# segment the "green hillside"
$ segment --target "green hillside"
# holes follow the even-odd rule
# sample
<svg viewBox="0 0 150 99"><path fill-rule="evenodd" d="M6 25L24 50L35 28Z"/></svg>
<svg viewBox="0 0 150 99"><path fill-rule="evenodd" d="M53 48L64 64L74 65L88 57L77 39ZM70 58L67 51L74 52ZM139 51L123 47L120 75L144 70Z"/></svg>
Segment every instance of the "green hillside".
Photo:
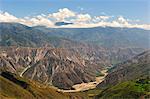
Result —
<svg viewBox="0 0 150 99"><path fill-rule="evenodd" d="M146 78L142 79L131 81L124 82L111 87L106 89L99 94L96 98L99 99L138 99L143 97L143 99L149 99L150 97L150 80L149 78Z"/></svg>
<svg viewBox="0 0 150 99"><path fill-rule="evenodd" d="M150 79L149 72L150 68L149 65L150 63L149 59L150 51L146 51L138 55L131 59L126 61L119 64L110 71L106 77L104 81L97 86L99 88L104 88L104 90L97 96L95 97L98 99L150 99Z"/></svg>

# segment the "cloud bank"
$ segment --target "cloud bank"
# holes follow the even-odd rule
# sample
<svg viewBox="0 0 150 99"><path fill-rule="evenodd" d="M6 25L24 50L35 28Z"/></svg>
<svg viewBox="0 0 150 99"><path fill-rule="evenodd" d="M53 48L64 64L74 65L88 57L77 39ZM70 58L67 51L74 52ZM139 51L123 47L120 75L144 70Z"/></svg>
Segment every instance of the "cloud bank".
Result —
<svg viewBox="0 0 150 99"><path fill-rule="evenodd" d="M57 12L48 14L48 15L43 14L35 16L29 17L18 18L12 15L7 12L0 12L0 22L15 22L23 24L30 26L35 26L39 25L48 27L57 28L82 28L97 27L99 26L106 27L104 26L119 27L138 28L146 29L150 30L150 24L135 24L129 22L133 21L128 19L127 19L122 16L117 16L119 17L112 18L112 16L108 16L104 15L100 16L91 16L90 14L86 13L78 13L71 10L67 8L62 8L64 9L59 9ZM61 26L55 26L56 21L57 22L69 22L74 24L65 25ZM134 21L136 21L137 20L132 20Z"/></svg>

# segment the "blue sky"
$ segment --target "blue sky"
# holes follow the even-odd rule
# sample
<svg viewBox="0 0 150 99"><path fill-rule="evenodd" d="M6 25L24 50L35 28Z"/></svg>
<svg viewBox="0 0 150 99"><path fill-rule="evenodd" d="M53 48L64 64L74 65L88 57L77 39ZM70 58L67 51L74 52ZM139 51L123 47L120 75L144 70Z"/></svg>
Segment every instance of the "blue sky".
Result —
<svg viewBox="0 0 150 99"><path fill-rule="evenodd" d="M120 15L130 19L139 19L141 23L148 23L149 21L150 14L148 12L150 8L150 0L0 0L0 7L1 11L5 11L10 13L18 17L30 16L39 14L43 13L44 14L52 13L58 11L58 9L63 8L68 8L72 10L77 12L88 13L91 15L95 16L96 15L105 15L118 16Z"/></svg>
<svg viewBox="0 0 150 99"><path fill-rule="evenodd" d="M84 28L101 26L106 27L104 26L118 27L139 28L147 29L150 30L150 0L0 0L0 22L15 22L23 24L30 26L35 26L39 25L49 27L54 27L77 28ZM73 24L58 26L55 25L56 22L66 22L73 23Z"/></svg>

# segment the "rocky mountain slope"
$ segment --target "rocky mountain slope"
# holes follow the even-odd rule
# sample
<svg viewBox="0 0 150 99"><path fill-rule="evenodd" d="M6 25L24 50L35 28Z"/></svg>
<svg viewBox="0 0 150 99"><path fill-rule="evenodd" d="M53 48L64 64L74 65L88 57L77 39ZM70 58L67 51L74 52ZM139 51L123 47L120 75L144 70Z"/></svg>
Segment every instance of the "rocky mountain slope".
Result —
<svg viewBox="0 0 150 99"><path fill-rule="evenodd" d="M0 99L9 99L7 98L12 99L12 98L19 99L17 98L26 99L84 99L91 98L87 95L93 93L95 92L82 92L70 93L66 93L59 91L54 87L50 86L46 86L41 84L34 81L29 80L24 78L22 78L15 74L8 72L1 72L0 79Z"/></svg>
<svg viewBox="0 0 150 99"><path fill-rule="evenodd" d="M133 58L119 64L109 72L108 76L106 78L102 83L98 85L96 89L88 90L83 92L69 93L64 93L53 88L38 83L31 80L31 81L24 78L21 78L14 74L2 71L1 72L0 80L2 85L0 91L0 97L5 98L18 98L22 97L35 98L43 98L56 99L61 97L63 99L90 99L131 99L138 99L136 98L145 99L149 99L150 96L149 91L150 86L149 81L150 81L149 72L149 60L150 51L146 51L138 55ZM101 88L104 88L105 85L105 89L102 90ZM4 57L7 54L3 54Z"/></svg>
<svg viewBox="0 0 150 99"><path fill-rule="evenodd" d="M97 87L105 87L110 86L126 81L132 80L139 79L146 76L146 77L148 76L149 78L150 64L150 51L146 51L138 55L133 58L128 60L116 65L117 66L113 67L112 71L111 69L110 71L103 82L98 85Z"/></svg>
<svg viewBox="0 0 150 99"><path fill-rule="evenodd" d="M138 55L133 58L116 65L116 66L111 69L103 82L102 82L96 87L102 89L104 90L98 94L95 98L98 99L138 99L136 98L145 99L149 99L150 97L150 77L149 70L150 72L150 51L146 51Z"/></svg>
<svg viewBox="0 0 150 99"><path fill-rule="evenodd" d="M79 55L81 54L75 53L76 52L70 50L70 51L62 49L51 48L47 47L43 48L30 48L12 47L6 48L2 47L0 53L0 63L1 63L0 67L1 71L9 71L20 75L21 76L34 80L38 81L45 84L52 84L60 88L66 89L70 89L74 84L78 84L78 83L94 81L95 79L96 74L98 71L99 73L102 68L103 67L93 62L88 61L90 60L85 60Z"/></svg>
<svg viewBox="0 0 150 99"><path fill-rule="evenodd" d="M107 67L111 66L111 59L109 59L110 57L108 52L108 55L104 49L103 49L95 51L88 48L84 49L80 48L72 49L54 48L46 47L40 48L20 47L0 47L0 64L1 62L0 68L1 70L5 70L10 71L14 73L20 74L20 76L23 76L40 82L46 84L52 84L59 87L60 88L66 89L71 88L74 84L78 84L83 82L87 82L94 81L96 76L96 74L100 73L101 70ZM128 53L129 57L132 57L129 55L136 54L134 53ZM113 55L116 59L119 57L115 57L117 54L116 52L115 56L113 53Z"/></svg>

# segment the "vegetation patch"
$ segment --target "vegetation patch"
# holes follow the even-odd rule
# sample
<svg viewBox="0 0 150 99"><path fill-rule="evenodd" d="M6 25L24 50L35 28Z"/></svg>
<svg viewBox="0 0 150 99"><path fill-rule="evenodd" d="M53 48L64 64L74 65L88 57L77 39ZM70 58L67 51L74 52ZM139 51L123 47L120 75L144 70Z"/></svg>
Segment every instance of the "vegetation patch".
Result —
<svg viewBox="0 0 150 99"><path fill-rule="evenodd" d="M129 81L118 84L107 89L101 92L97 97L97 98L104 99L119 99L117 98L122 99L126 99L124 98L133 99L137 99L143 96L145 97L149 95L150 89L150 82L149 84L150 79L148 78L144 78L146 79L141 79L133 81Z"/></svg>

